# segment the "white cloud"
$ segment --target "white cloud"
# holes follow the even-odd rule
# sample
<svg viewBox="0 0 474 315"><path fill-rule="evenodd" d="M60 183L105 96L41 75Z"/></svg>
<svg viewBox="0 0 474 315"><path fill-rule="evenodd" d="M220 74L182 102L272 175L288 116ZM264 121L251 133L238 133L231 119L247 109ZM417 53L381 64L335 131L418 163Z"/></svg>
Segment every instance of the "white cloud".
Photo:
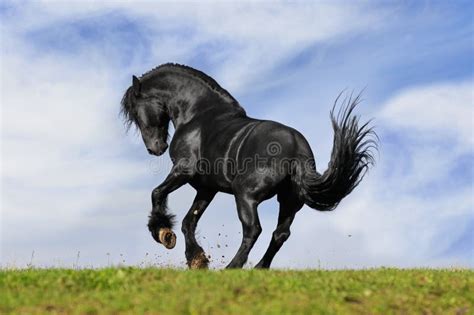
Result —
<svg viewBox="0 0 474 315"><path fill-rule="evenodd" d="M126 147L134 146L141 149L135 141L127 138L118 114L121 91L107 58L111 55L99 57L98 48L91 48L69 56L46 54L32 54L35 48L3 29L2 34L1 98L2 108L2 159L1 224L2 258L14 256L26 250L30 253L34 245L37 251L50 252L54 246L48 240L54 234L63 249L67 248L71 230L81 225L86 229L82 222L94 211L110 208L132 207L133 202L123 200L125 186L140 178L150 178L149 164L125 158ZM122 215L112 213L109 222ZM56 251L60 257L61 249L56 247ZM37 247L40 240L45 242ZM133 191L127 191L133 197ZM146 207L143 214L146 219ZM105 199L110 194L114 197Z"/></svg>
<svg viewBox="0 0 474 315"><path fill-rule="evenodd" d="M419 131L426 139L431 137L438 139L442 136L450 136L462 144L471 148L474 143L474 81L464 81L466 82L454 83L436 84L419 88L417 87L405 90L395 96L385 105L383 110L378 116L386 122L397 128L408 128L415 133L414 137L420 136ZM445 139L448 141L452 139Z"/></svg>
<svg viewBox="0 0 474 315"><path fill-rule="evenodd" d="M266 74L281 62L317 43L331 41L348 34L355 34L382 27L383 19L389 12L388 8L376 8L368 4L328 3L240 3L236 2L222 3L170 3L148 2L132 3L116 1L109 1L100 3L64 2L34 2L22 8L22 19L10 18L7 27L12 32L21 33L60 23L82 21L108 13L107 19L122 14L135 23L140 23L145 29L151 45L150 53L155 54L154 63L148 66L156 66L156 60L188 62L199 50L202 45L217 45L208 56L211 74L219 78L219 82L229 90L235 92L248 92L263 85L274 84L279 78L264 81L259 79L266 78Z"/></svg>

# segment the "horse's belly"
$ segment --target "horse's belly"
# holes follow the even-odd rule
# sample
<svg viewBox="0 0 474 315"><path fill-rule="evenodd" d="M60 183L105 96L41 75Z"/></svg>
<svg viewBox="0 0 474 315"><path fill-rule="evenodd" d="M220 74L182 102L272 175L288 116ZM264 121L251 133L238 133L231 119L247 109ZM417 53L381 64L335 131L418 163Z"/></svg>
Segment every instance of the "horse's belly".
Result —
<svg viewBox="0 0 474 315"><path fill-rule="evenodd" d="M222 174L217 173L215 174L199 175L195 176L190 182L191 186L197 190L202 189L217 190L215 191L222 192L232 194L232 188L231 184L226 177Z"/></svg>

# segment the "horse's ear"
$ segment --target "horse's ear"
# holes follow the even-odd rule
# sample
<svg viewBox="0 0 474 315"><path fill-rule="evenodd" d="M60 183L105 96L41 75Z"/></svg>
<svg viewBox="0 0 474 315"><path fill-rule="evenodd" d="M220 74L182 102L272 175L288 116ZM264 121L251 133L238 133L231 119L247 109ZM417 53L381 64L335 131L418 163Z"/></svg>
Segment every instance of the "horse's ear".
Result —
<svg viewBox="0 0 474 315"><path fill-rule="evenodd" d="M135 95L138 96L140 94L141 90L141 83L139 79L134 75L133 76L132 80L133 84L133 90Z"/></svg>

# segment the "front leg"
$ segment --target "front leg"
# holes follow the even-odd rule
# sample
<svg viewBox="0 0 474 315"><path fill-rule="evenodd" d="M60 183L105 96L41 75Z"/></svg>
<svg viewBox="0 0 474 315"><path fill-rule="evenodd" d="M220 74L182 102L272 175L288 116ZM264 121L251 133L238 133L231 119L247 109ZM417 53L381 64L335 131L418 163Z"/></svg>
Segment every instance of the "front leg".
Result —
<svg viewBox="0 0 474 315"><path fill-rule="evenodd" d="M159 243L163 244L166 248L170 249L174 248L176 241L176 234L172 231L174 215L169 213L167 207L167 196L169 194L185 184L190 180L191 176L189 172L183 172L174 166L170 173L162 184L155 188L152 193L152 203L153 207L149 217L148 228L155 240Z"/></svg>
<svg viewBox="0 0 474 315"><path fill-rule="evenodd" d="M216 194L216 191L202 189L197 191L197 194L191 207L184 219L182 223L182 231L185 237L186 249L185 253L186 255L187 263L190 269L196 269L207 268L208 263L209 261L202 248L197 242L195 236L195 232L197 224L202 215Z"/></svg>

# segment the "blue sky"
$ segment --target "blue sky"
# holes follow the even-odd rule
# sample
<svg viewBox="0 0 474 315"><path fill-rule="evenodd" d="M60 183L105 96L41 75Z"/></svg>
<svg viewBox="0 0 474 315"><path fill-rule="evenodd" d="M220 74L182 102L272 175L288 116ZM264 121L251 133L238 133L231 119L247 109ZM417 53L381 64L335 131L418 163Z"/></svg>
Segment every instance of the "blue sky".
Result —
<svg viewBox="0 0 474 315"><path fill-rule="evenodd" d="M102 266L110 262L127 264L160 263L183 266L184 244L180 234L175 250L167 251L153 242L145 227L150 205L150 192L164 177L170 165L168 156L157 158L148 156L139 136L132 132L126 134L118 114L119 102L133 75L139 75L162 63L175 62L187 64L211 75L243 105L250 116L280 121L302 131L315 151L318 170L324 171L331 151L332 133L328 113L340 90L364 90L364 101L358 109L364 119L373 118L381 141L378 163L358 188L332 213L319 213L306 207L299 213L292 227L292 236L275 259L275 266L285 268L360 268L376 266L474 266L473 158L474 130L473 62L474 48L474 5L469 1L340 2L250 3L168 3L142 2L135 4L109 1L101 4L89 2L6 2L1 3L1 170L1 265L22 266L30 262L33 250L35 265L71 266L79 254L81 266ZM240 228L232 196L221 194L210 206L198 227L200 243L213 258L212 266L219 267L230 261L240 242ZM251 254L250 263L258 261L267 246L277 218L277 202L273 200L260 205L259 211L264 231ZM192 202L194 189L185 187L170 195L170 207L180 220Z"/></svg>

